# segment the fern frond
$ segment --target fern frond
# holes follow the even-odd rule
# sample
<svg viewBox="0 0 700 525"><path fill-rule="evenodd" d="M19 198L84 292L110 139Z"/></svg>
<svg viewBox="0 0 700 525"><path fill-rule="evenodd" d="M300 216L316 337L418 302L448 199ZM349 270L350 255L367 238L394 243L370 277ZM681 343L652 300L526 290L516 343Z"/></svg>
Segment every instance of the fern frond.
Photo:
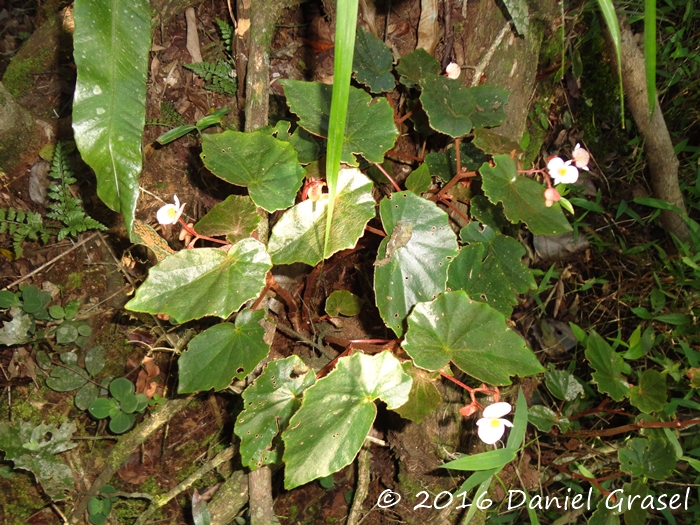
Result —
<svg viewBox="0 0 700 525"><path fill-rule="evenodd" d="M233 27L225 21L216 18L216 22L218 26L221 37L224 43L225 50L230 56L232 53Z"/></svg>
<svg viewBox="0 0 700 525"><path fill-rule="evenodd" d="M237 81L235 77L235 71L228 62L219 61L215 63L207 62L192 63L183 65L202 78L207 82L211 83L204 88L218 93L232 96L236 93L237 87Z"/></svg>

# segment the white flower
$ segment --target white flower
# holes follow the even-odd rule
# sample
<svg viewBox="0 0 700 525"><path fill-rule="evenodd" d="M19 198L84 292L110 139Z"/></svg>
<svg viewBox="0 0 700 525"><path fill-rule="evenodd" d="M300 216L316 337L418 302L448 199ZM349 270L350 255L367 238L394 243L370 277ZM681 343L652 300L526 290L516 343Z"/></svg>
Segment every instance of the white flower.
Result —
<svg viewBox="0 0 700 525"><path fill-rule="evenodd" d="M163 225L170 224L176 224L180 218L184 210L185 204L184 202L181 206L178 197L174 194L174 200L175 204L167 204L159 209L157 213L157 219L159 223Z"/></svg>
<svg viewBox="0 0 700 525"><path fill-rule="evenodd" d="M568 161L564 162L560 157L552 157L548 162L547 167L549 174L553 179L555 186L556 184L565 183L570 184L576 182L579 174L577 168L570 163L573 161Z"/></svg>
<svg viewBox="0 0 700 525"><path fill-rule="evenodd" d="M446 68L446 76L451 79L458 79L461 73L461 69L460 66L456 63L455 62L451 62Z"/></svg>
<svg viewBox="0 0 700 525"><path fill-rule="evenodd" d="M505 431L505 426L513 427L513 423L500 417L510 413L511 409L511 404L504 402L499 402L490 405L483 410L483 417L477 421L478 431L479 438L486 444L494 444L501 439Z"/></svg>
<svg viewBox="0 0 700 525"><path fill-rule="evenodd" d="M577 168L582 169L589 171L588 164L590 159L590 155L588 151L581 148L579 143L577 143L572 153L572 158Z"/></svg>

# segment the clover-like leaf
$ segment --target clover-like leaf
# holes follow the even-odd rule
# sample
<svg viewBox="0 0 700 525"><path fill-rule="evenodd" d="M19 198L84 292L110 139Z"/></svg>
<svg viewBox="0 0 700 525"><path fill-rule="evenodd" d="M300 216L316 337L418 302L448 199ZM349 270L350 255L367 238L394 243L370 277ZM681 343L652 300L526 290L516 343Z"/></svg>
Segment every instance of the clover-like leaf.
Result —
<svg viewBox="0 0 700 525"><path fill-rule="evenodd" d="M202 150L201 157L206 167L217 176L232 184L247 187L251 198L255 204L270 212L287 208L294 204L296 193L300 188L305 173L298 162L296 152L291 144L278 140L263 131L246 133L228 130L219 134L203 134L202 139Z"/></svg>
<svg viewBox="0 0 700 525"><path fill-rule="evenodd" d="M630 393L630 403L646 414L663 410L667 403L667 387L665 377L658 371L651 369L646 369L642 375L639 385L631 388Z"/></svg>
<svg viewBox="0 0 700 525"><path fill-rule="evenodd" d="M412 385L411 377L402 370L401 363L390 353L386 351L371 357L361 353L339 359L334 370L305 391L302 405L289 422L289 426L282 436L285 448L283 459L285 463L285 488L291 489L318 478L332 474L352 462L362 445L374 421L377 411L374 401L381 398L392 411L406 402Z"/></svg>
<svg viewBox="0 0 700 525"><path fill-rule="evenodd" d="M517 174L515 163L508 155L498 155L494 157L495 166L491 167L487 162L479 169L482 176L484 192L491 202L495 204L502 202L507 218L516 224L520 220L525 223L530 231L536 235L554 235L572 230L557 201L550 207L545 207L544 192L544 187L535 181Z"/></svg>
<svg viewBox="0 0 700 525"><path fill-rule="evenodd" d="M440 132L455 138L461 137L469 133L473 128L472 114L476 111L476 101L469 89L463 86L456 80L437 75L428 75L420 81L422 89L420 98L423 108L428 115L431 127Z"/></svg>
<svg viewBox="0 0 700 525"><path fill-rule="evenodd" d="M430 370L439 370L451 361L465 373L483 382L495 385L506 385L511 383L510 376L517 375L522 377L545 371L531 350L527 348L523 339L507 327L504 316L486 304L473 301L462 291L444 293L431 302L418 303L408 317L408 329L403 347L413 359L416 366Z"/></svg>
<svg viewBox="0 0 700 525"><path fill-rule="evenodd" d="M85 367L88 373L93 377L99 373L104 367L106 363L103 354L103 346L96 346L87 351L85 358Z"/></svg>
<svg viewBox="0 0 700 525"><path fill-rule="evenodd" d="M244 409L237 418L234 431L241 440L240 448L242 464L252 469L268 464L280 464L282 451L281 432L285 430L290 419L300 406L303 391L315 383L315 375L298 356L293 355L289 357L269 363L254 383L243 392Z"/></svg>
<svg viewBox="0 0 700 525"><path fill-rule="evenodd" d="M73 37L75 63L77 67L77 79L73 101L72 119L76 143L83 159L95 172L97 180L97 193L103 203L124 216L127 231L131 232L139 189L138 178L142 165L142 153L141 148L146 109L146 86L150 45L150 9L148 0L117 0L108 3L84 1L76 4L74 12L75 30Z"/></svg>
<svg viewBox="0 0 700 525"><path fill-rule="evenodd" d="M380 93L394 90L395 81L391 71L393 64L393 56L388 46L366 29L358 27L356 33L355 48L353 58L353 70L355 74L355 79L360 83L367 86L372 93Z"/></svg>
<svg viewBox="0 0 700 525"><path fill-rule="evenodd" d="M126 432L134 425L135 421L135 415L121 411L120 411L113 416L111 416L109 426L110 431L116 434L120 434Z"/></svg>
<svg viewBox="0 0 700 525"><path fill-rule="evenodd" d="M67 498L66 492L74 490L74 480L71 468L59 459L55 455L76 447L77 443L69 441L78 428L73 422L65 422L58 427L54 425L46 425L42 424L35 426L29 422L23 422L11 424L0 420L0 449L6 453L4 459L14 462L14 468L31 471L46 493L50 497L55 501L60 501ZM23 445L33 443L31 450ZM47 442L44 438L48 434L52 437Z"/></svg>
<svg viewBox="0 0 700 525"><path fill-rule="evenodd" d="M226 318L248 300L258 295L265 285L265 277L272 264L263 244L253 239L244 239L231 247L228 253L218 249L208 248L184 250L166 258L149 270L148 278L137 290L134 298L126 304L126 308L135 311L167 314L180 323L210 315Z"/></svg>
<svg viewBox="0 0 700 525"><path fill-rule="evenodd" d="M423 418L435 410L443 399L434 383L439 378L439 373L435 373L427 372L413 365L412 361L408 360L402 363L402 368L413 380L412 386L407 402L395 410L399 415L416 423L420 423Z"/></svg>
<svg viewBox="0 0 700 525"><path fill-rule="evenodd" d="M409 192L398 192L380 202L380 213L387 236L379 246L374 275L376 303L383 321L398 335L404 334L406 316L416 303L433 299L445 290L449 261L457 252L456 236L450 227L447 214L434 203Z"/></svg>
<svg viewBox="0 0 700 525"><path fill-rule="evenodd" d="M450 290L465 290L471 298L485 302L506 316L511 316L512 306L518 303L517 295L537 287L531 272L521 261L526 252L525 248L516 240L511 237L498 234L491 242L474 242L462 248L449 267L447 285Z"/></svg>
<svg viewBox="0 0 700 525"><path fill-rule="evenodd" d="M420 80L430 75L438 75L441 69L439 61L422 48L418 48L400 59L396 69L401 76L400 82L409 88L420 87Z"/></svg>
<svg viewBox="0 0 700 525"><path fill-rule="evenodd" d="M603 392L609 394L611 398L616 401L620 401L629 394L629 385L622 373L623 367L623 360L601 336L594 331L589 334L587 347L585 351L585 355L591 365L595 370L592 374L593 380L598 386L599 392Z"/></svg>
<svg viewBox="0 0 700 525"><path fill-rule="evenodd" d="M375 100L363 90L351 87L350 90L341 161L353 166L359 166L355 154L363 156L367 161L381 163L384 159L384 153L393 147L398 134L393 117L393 110L385 99ZM330 110L332 86L320 83L304 82L286 79L282 81L290 110L300 118L299 125L314 135L325 138L328 134L328 125Z"/></svg>
<svg viewBox="0 0 700 525"><path fill-rule="evenodd" d="M83 386L87 381L84 371L83 371L77 367L69 367L57 366L52 369L50 374L46 381L47 386L53 390L59 392L65 392L77 389Z"/></svg>
<svg viewBox="0 0 700 525"><path fill-rule="evenodd" d="M80 410L87 410L91 403L95 401L99 394L99 390L98 386L91 382L88 382L80 388L76 394L74 400L76 407Z"/></svg>
<svg viewBox="0 0 700 525"><path fill-rule="evenodd" d="M363 303L362 299L353 293L346 290L334 290L328 297L326 301L325 310L328 315L332 317L336 317L340 315L351 317L359 314Z"/></svg>
<svg viewBox="0 0 700 525"><path fill-rule="evenodd" d="M673 474L677 459L673 445L664 438L650 437L652 438L634 438L629 440L624 448L618 449L618 456L621 470L636 476L644 476L657 480L664 480Z"/></svg>
<svg viewBox="0 0 700 525"><path fill-rule="evenodd" d="M235 323L221 323L207 329L193 338L190 342L187 349L178 360L179 376L178 393L188 393L212 389L221 390L230 384L234 378L242 379L254 369L260 361L266 357L270 348L263 340L264 328L259 324L264 315L264 310L243 310L236 318Z"/></svg>
<svg viewBox="0 0 700 525"><path fill-rule="evenodd" d="M290 264L296 262L301 262L314 266L324 258L323 252L328 198L325 194L320 201L314 202L310 200L302 201L286 212L273 228L268 247L269 252L275 264ZM325 254L325 258L341 250L353 247L364 231L365 225L374 215L375 202L372 193L372 182L357 169L343 169L339 173L333 222L328 242L329 253Z"/></svg>
<svg viewBox="0 0 700 525"><path fill-rule="evenodd" d="M257 227L261 219L257 212L256 207L250 197L244 196L230 195L222 202L214 206L194 227L198 234L209 236L225 236L229 242L234 243L248 237Z"/></svg>

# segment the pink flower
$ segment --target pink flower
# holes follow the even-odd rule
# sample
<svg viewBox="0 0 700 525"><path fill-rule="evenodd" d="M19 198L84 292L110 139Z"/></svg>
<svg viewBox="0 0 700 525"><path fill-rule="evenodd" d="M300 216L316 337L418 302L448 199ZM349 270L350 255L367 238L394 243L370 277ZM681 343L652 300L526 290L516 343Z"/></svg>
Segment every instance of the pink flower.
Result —
<svg viewBox="0 0 700 525"><path fill-rule="evenodd" d="M577 143L572 153L572 158L577 168L589 171L588 164L590 160L590 155L588 151L581 148L579 143Z"/></svg>
<svg viewBox="0 0 700 525"><path fill-rule="evenodd" d="M553 157L548 161L547 168L550 176L553 180L555 184L565 183L569 184L574 183L577 181L579 173L577 168L570 163L573 161L564 161L558 157Z"/></svg>
<svg viewBox="0 0 700 525"><path fill-rule="evenodd" d="M562 198L558 191L554 188L551 187L544 191L545 203L546 207L552 207L553 203L558 201Z"/></svg>

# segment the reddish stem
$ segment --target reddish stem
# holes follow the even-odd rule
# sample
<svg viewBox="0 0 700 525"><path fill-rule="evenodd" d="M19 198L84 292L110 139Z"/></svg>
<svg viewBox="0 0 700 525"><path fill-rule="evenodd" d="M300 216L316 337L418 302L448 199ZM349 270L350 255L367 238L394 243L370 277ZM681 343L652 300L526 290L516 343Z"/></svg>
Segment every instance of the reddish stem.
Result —
<svg viewBox="0 0 700 525"><path fill-rule="evenodd" d="M375 163L375 165L387 178L392 184L396 190L398 192L402 191L401 189L395 181L388 173L379 163Z"/></svg>
<svg viewBox="0 0 700 525"><path fill-rule="evenodd" d="M198 234L195 230L191 227L181 218L179 218L179 221L187 232L188 233L193 236L193 240L188 244L187 248L191 249L196 241L201 239L206 240L224 245L230 245L230 242Z"/></svg>

